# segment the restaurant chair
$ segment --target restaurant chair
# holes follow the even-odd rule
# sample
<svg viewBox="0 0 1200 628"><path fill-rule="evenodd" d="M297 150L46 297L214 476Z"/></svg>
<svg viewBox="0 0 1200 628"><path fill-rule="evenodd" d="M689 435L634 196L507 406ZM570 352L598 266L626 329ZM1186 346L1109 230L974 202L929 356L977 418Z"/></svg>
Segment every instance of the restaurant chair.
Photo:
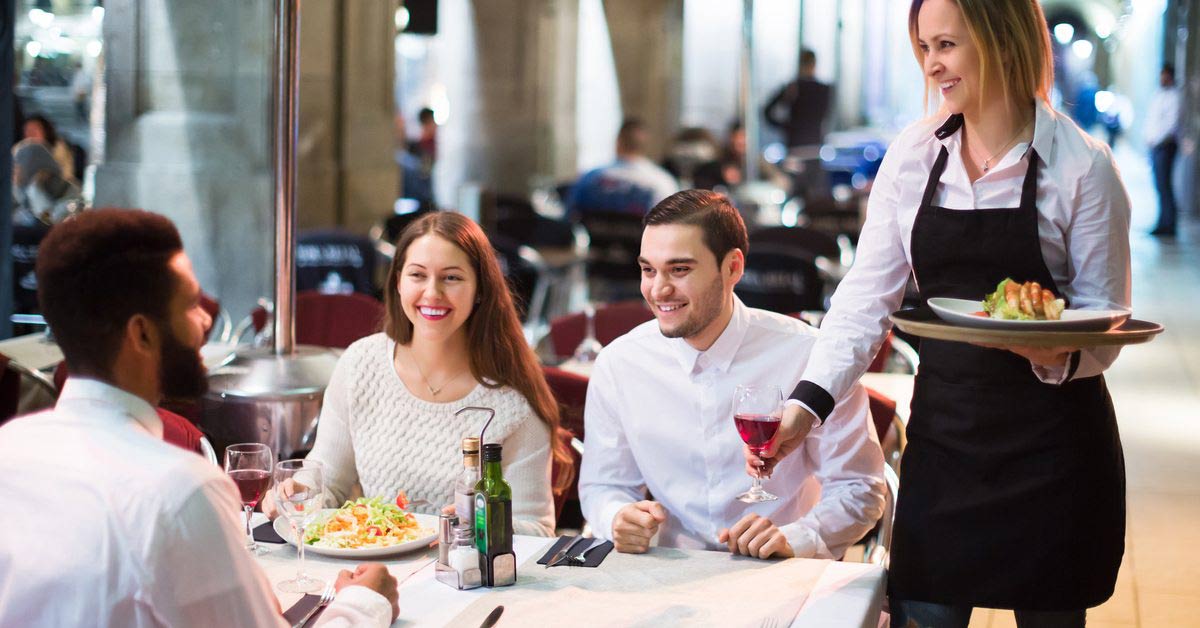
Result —
<svg viewBox="0 0 1200 628"><path fill-rule="evenodd" d="M873 533L868 537L863 557L863 562L873 564L886 569L889 564L895 509L899 488L899 478L897 472L889 466L884 466L885 495L884 512Z"/></svg>
<svg viewBox="0 0 1200 628"><path fill-rule="evenodd" d="M897 403L885 395L869 387L865 387L868 395L870 417L884 454L885 461L889 465L898 469L906 440L904 423L897 413Z"/></svg>
<svg viewBox="0 0 1200 628"><path fill-rule="evenodd" d="M360 293L338 294L325 294L311 291L297 293L295 310L296 342L302 344L344 349L354 342L380 330L384 315L384 305L376 298Z"/></svg>
<svg viewBox="0 0 1200 628"><path fill-rule="evenodd" d="M0 354L0 426L15 416L44 409L52 406L57 396L57 390L50 378L38 371L12 360L4 354Z"/></svg>
<svg viewBox="0 0 1200 628"><path fill-rule="evenodd" d="M216 466L221 466L214 449L211 444L201 431L188 419L169 410L160 407L155 409L162 423L164 441L200 455Z"/></svg>
<svg viewBox="0 0 1200 628"><path fill-rule="evenodd" d="M578 481L583 452L584 424L584 409L589 378L550 366L542 366L543 373L561 412L560 438L565 434L570 437L565 441L571 451L574 467L574 479L568 490L555 495L556 516L559 527L582 528L584 523L579 502Z"/></svg>
<svg viewBox="0 0 1200 628"><path fill-rule="evenodd" d="M915 374L919 365L919 356L916 350L907 342L891 331L868 368L866 372L879 373L894 373L899 372L911 374Z"/></svg>
<svg viewBox="0 0 1200 628"><path fill-rule="evenodd" d="M353 292L374 296L378 293L375 283L376 259L375 247L370 238L338 229L324 229L301 233L297 239L295 256L296 278L296 291L314 291L327 293L346 294Z"/></svg>
<svg viewBox="0 0 1200 628"><path fill-rule="evenodd" d="M369 229L368 236L379 256L389 261L395 256L395 242L407 226L427 214L438 210L431 206L421 204L414 199L400 198L395 203L396 211L380 222Z"/></svg>
<svg viewBox="0 0 1200 628"><path fill-rule="evenodd" d="M202 291L200 295L200 302L201 306L211 318L210 328L206 332L206 339L210 342L229 343L232 336L233 327L231 318L227 310L220 306L220 302L212 296Z"/></svg>
<svg viewBox="0 0 1200 628"><path fill-rule="evenodd" d="M809 253L814 256L824 258L830 263L848 268L854 261L855 249L849 238L843 235L837 236L802 226L789 227L785 226L776 226L756 229L749 234L750 250L754 250L756 245L763 246L791 248Z"/></svg>
<svg viewBox="0 0 1200 628"><path fill-rule="evenodd" d="M617 302L598 306L595 312L594 322L596 339L603 345L607 345L617 338L627 333L635 327L654 318L653 314L642 299ZM586 335L586 316L582 311L557 318L551 321L549 337L551 350L555 357L562 359L570 358Z"/></svg>
<svg viewBox="0 0 1200 628"><path fill-rule="evenodd" d="M810 254L794 251L786 247L764 246L752 246L745 262L746 267L742 278L735 287L735 292L747 306L785 314L809 310L827 310L826 280Z"/></svg>
<svg viewBox="0 0 1200 628"><path fill-rule="evenodd" d="M586 264L591 298L599 301L631 298L640 293L640 270L637 263L643 229L641 216L629 213L583 210L580 214L581 223L587 230L590 242Z"/></svg>

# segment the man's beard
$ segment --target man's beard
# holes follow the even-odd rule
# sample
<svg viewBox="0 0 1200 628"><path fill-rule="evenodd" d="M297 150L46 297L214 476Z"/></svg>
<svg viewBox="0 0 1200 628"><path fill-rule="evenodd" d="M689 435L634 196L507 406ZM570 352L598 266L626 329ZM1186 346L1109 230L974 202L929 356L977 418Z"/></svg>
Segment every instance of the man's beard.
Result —
<svg viewBox="0 0 1200 628"><path fill-rule="evenodd" d="M175 334L169 324L160 324L163 340L159 376L163 396L167 398L186 399L201 397L208 389L207 373L198 351L185 345Z"/></svg>
<svg viewBox="0 0 1200 628"><path fill-rule="evenodd" d="M660 331L666 338L690 338L700 333L720 315L723 294L721 277L717 278L703 296L702 300L692 301L688 306L695 308L692 313L674 329L665 329L660 323Z"/></svg>

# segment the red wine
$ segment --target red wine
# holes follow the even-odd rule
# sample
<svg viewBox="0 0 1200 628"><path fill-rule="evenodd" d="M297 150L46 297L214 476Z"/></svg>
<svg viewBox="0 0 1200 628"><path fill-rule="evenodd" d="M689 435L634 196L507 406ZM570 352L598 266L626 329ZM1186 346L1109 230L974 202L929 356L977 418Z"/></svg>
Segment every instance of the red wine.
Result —
<svg viewBox="0 0 1200 628"><path fill-rule="evenodd" d="M240 492L243 504L252 507L256 505L270 484L270 473L264 470L250 469L230 470L228 474L237 486Z"/></svg>
<svg viewBox="0 0 1200 628"><path fill-rule="evenodd" d="M781 422L781 417L766 415L740 414L734 417L736 427L741 438L751 448L757 450L765 448L773 439Z"/></svg>

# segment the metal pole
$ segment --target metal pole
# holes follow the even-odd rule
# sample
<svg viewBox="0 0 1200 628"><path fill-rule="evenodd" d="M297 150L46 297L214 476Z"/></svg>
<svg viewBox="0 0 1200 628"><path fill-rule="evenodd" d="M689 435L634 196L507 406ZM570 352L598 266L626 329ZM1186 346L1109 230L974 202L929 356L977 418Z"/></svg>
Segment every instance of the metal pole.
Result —
<svg viewBox="0 0 1200 628"><path fill-rule="evenodd" d="M0 275L3 279L0 283L0 340L11 337L10 315L14 312L12 244L12 175L11 146L17 129L12 128L17 95L14 90L14 28L15 2L4 0L0 4L0 84L4 89L0 100Z"/></svg>
<svg viewBox="0 0 1200 628"><path fill-rule="evenodd" d="M759 176L759 127L758 110L754 98L754 70L753 47L754 0L743 0L742 50L741 59L740 102L741 116L746 137L746 146L744 170L745 174L744 182L756 181Z"/></svg>
<svg viewBox="0 0 1200 628"><path fill-rule="evenodd" d="M295 288L294 272L295 234L295 180L296 166L295 151L298 126L298 79L299 51L298 47L300 10L299 0L277 0L275 27L275 59L274 114L275 120L273 166L274 171L275 251L276 271L274 325L275 355L291 355L295 348L294 306Z"/></svg>

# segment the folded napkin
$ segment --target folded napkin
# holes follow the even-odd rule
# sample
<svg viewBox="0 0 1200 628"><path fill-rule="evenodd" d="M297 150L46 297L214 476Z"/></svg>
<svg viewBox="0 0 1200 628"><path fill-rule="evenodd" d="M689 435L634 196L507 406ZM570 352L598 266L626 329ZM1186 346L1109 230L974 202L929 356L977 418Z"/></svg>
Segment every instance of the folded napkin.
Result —
<svg viewBox="0 0 1200 628"><path fill-rule="evenodd" d="M268 521L252 529L253 539L258 542L281 544L286 542L275 530L273 526L273 522Z"/></svg>
<svg viewBox="0 0 1200 628"><path fill-rule="evenodd" d="M597 567L613 549L613 544L608 541L601 541L597 539L592 539L591 543L585 542L572 549L570 555L574 556L595 546L598 548L588 553L585 561L582 565L565 561L555 566L575 565L573 566ZM559 551L573 543L579 537L573 536L564 536L559 538L537 562L537 564L545 565L550 562Z"/></svg>
<svg viewBox="0 0 1200 628"><path fill-rule="evenodd" d="M306 594L291 607L283 613L284 618L289 624L293 625L306 615L306 614L320 603L321 595ZM323 608L312 616L305 624L305 626L313 625L324 611Z"/></svg>

